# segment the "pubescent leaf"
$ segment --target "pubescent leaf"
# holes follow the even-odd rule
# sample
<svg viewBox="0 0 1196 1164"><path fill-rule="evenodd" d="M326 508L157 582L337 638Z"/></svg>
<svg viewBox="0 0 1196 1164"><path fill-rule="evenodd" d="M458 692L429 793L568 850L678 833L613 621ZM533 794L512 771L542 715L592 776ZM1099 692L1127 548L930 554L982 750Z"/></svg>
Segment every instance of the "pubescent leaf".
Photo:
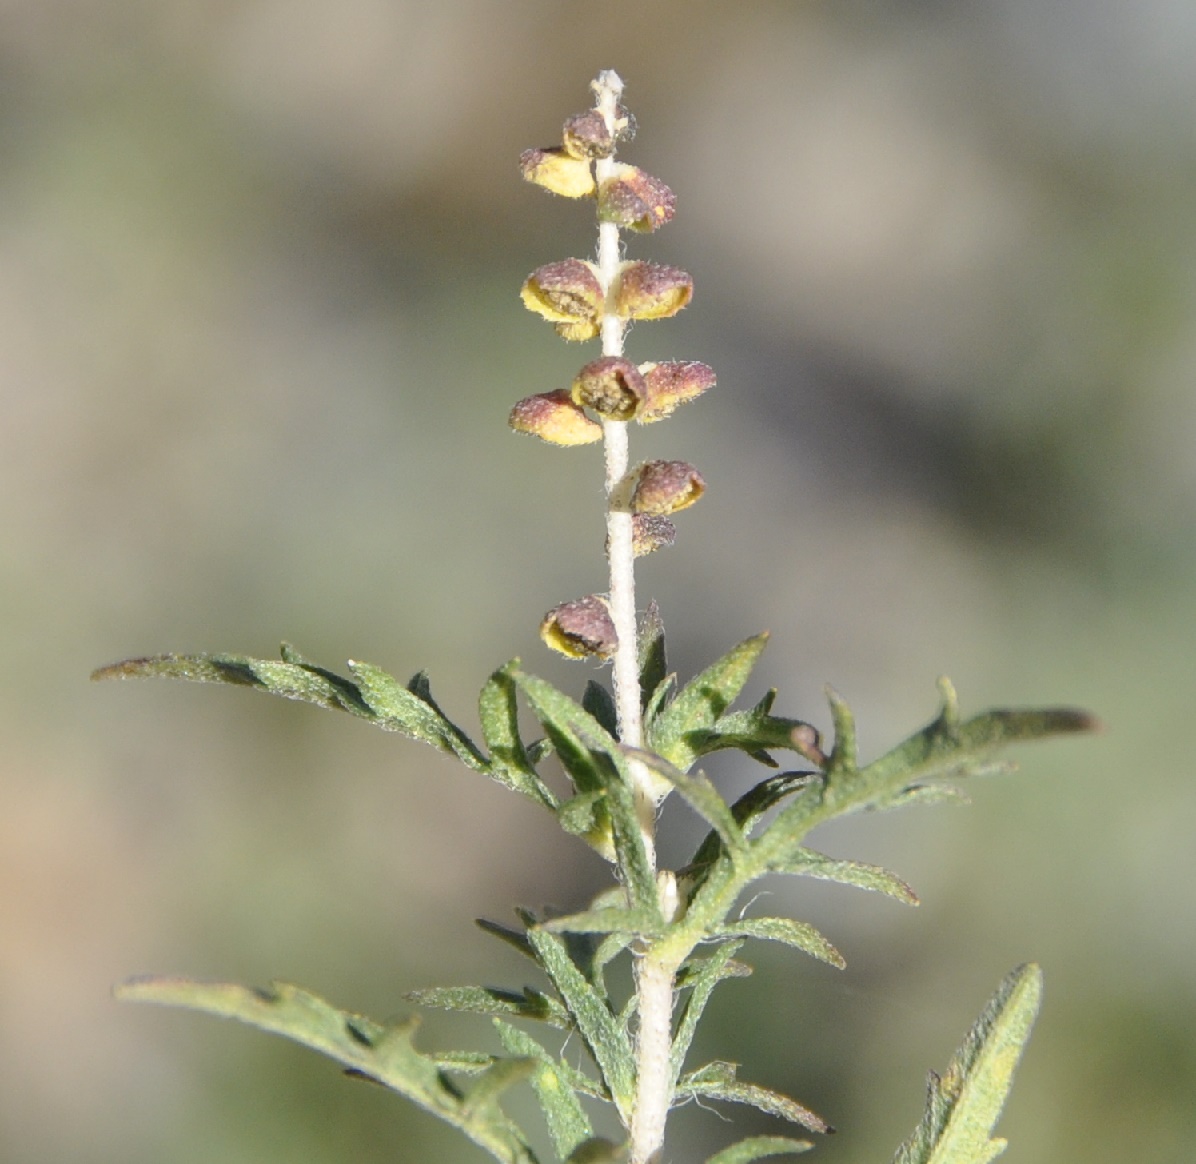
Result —
<svg viewBox="0 0 1196 1164"><path fill-rule="evenodd" d="M941 1078L931 1072L926 1110L917 1128L895 1155L893 1164L988 1164L1003 1152L1007 1142L991 1135L1010 1090L1013 1075L1027 1042L1041 1001L1042 977L1039 967L1027 963L1010 972L977 1020Z"/></svg>
<svg viewBox="0 0 1196 1164"><path fill-rule="evenodd" d="M118 985L115 994L120 999L178 1006L238 1020L320 1051L352 1071L394 1090L459 1129L475 1143L506 1164L535 1164L535 1157L517 1126L496 1105L501 1091L536 1068L533 1060L498 1060L464 1096L444 1079L442 1061L417 1051L412 1042L417 1023L414 1019L395 1025L383 1025L356 1014L339 1010L315 995L289 984L275 983L263 990L227 983L203 983L181 978L140 978Z"/></svg>
<svg viewBox="0 0 1196 1164"><path fill-rule="evenodd" d="M677 1085L678 1097L691 1096L747 1104L767 1113L798 1124L816 1133L833 1133L834 1129L814 1112L791 1098L771 1089L737 1081L735 1064L716 1061L684 1076Z"/></svg>
<svg viewBox="0 0 1196 1164"><path fill-rule="evenodd" d="M678 769L686 772L700 754L701 744L723 714L739 695L767 642L768 634L761 634L743 642L687 683L653 721L645 725L648 748L662 756Z"/></svg>
<svg viewBox="0 0 1196 1164"><path fill-rule="evenodd" d="M795 947L822 961L841 969L847 966L843 956L814 926L791 919L775 917L743 919L721 927L714 937L755 938L776 941Z"/></svg>
<svg viewBox="0 0 1196 1164"><path fill-rule="evenodd" d="M742 1140L723 1149L707 1159L706 1164L750 1164L760 1158L799 1154L814 1148L813 1142L794 1140L786 1137L770 1136L758 1136Z"/></svg>
<svg viewBox="0 0 1196 1164"><path fill-rule="evenodd" d="M509 1016L544 1022L562 1029L572 1029L572 1019L559 1002L544 993L527 989L522 994L491 987L475 986L425 988L407 992L404 997L410 1002L423 1007L491 1016Z"/></svg>
<svg viewBox="0 0 1196 1164"><path fill-rule="evenodd" d="M505 1051L516 1057L533 1059L537 1065L530 1081L540 1103L557 1155L564 1158L593 1136L593 1128L579 1100L571 1080L575 1072L556 1061L541 1044L525 1032L501 1020L495 1020L495 1026Z"/></svg>

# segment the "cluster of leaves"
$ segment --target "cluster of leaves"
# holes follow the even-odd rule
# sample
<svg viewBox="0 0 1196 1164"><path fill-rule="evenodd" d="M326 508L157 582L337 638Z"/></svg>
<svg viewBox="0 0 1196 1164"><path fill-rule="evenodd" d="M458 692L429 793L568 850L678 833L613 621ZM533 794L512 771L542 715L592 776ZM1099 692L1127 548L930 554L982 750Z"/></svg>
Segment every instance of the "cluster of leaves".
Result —
<svg viewBox="0 0 1196 1164"><path fill-rule="evenodd" d="M686 1069L688 1052L702 1012L719 982L751 973L736 956L749 938L782 942L838 967L844 960L831 943L811 925L788 917L744 917L734 911L752 883L767 874L803 875L877 891L909 904L918 902L910 886L884 868L825 856L804 843L812 828L842 814L958 794L952 782L994 768L993 752L1006 743L1089 729L1091 717L1073 710L996 710L962 721L950 684L942 683L943 706L934 721L877 760L859 765L852 714L838 695L829 697L835 737L827 752L810 724L773 715L774 691L744 711L732 709L767 641L763 635L746 640L680 688L667 668L660 619L649 609L639 641L646 747L632 750L617 741L609 689L592 679L580 703L512 662L489 676L479 699L482 747L443 714L422 672L405 685L373 665L349 663L350 678L318 666L286 647L279 662L232 655L167 655L131 660L99 670L97 678L164 677L241 685L339 710L431 745L536 802L615 865L617 884L577 914L540 918L521 910L519 928L479 923L535 962L547 982L512 992L477 985L427 990L408 996L415 1004L490 1016L506 1055L423 1053L413 1046L414 1021L385 1026L341 1010L294 986L276 985L264 990L178 979L137 979L119 988L122 997L178 1005L236 1018L303 1043L400 1093L456 1127L502 1162L525 1164L535 1159L526 1137L498 1106L504 1089L523 1079L535 1089L558 1158L576 1164L621 1160L622 1147L596 1136L583 1100L609 1103L627 1124L635 1092L634 1003L613 998L605 973L615 958L649 945L679 968L669 1070L673 1104L693 1098L747 1104L816 1132L831 1130L821 1118L786 1095L737 1079L734 1064L717 1061ZM933 1076L926 1117L896 1158L900 1164L976 1164L992 1159L1003 1144L989 1137L1037 1006L1038 969L1024 966L1007 979L941 1081ZM675 908L667 910L639 826L631 776L635 765L672 790L708 824L710 830L676 880ZM737 749L770 768L769 774L733 804L695 766L704 754ZM707 1164L735 1164L807 1149L809 1141L768 1135L741 1141L711 1157ZM515 1022L531 1022L576 1036L592 1061L593 1073L582 1072ZM569 796L556 796L539 771L554 755L569 782ZM518 727L520 695L541 727L543 737L525 742ZM781 771L772 753L791 753L809 766Z"/></svg>

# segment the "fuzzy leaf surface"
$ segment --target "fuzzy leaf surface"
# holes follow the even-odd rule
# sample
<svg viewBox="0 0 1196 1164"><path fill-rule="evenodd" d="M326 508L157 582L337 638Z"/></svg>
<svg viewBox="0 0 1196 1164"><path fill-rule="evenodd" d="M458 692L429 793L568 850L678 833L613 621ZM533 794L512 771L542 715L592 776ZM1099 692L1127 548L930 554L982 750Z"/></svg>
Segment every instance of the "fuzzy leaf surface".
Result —
<svg viewBox="0 0 1196 1164"><path fill-rule="evenodd" d="M775 917L742 919L732 924L721 927L715 937L754 938L775 941L797 948L819 960L841 969L847 965L842 955L814 926L791 919Z"/></svg>
<svg viewBox="0 0 1196 1164"><path fill-rule="evenodd" d="M767 643L768 635L762 634L746 640L687 683L646 728L649 749L661 755L676 768L686 772L701 753L701 747L720 718L741 692Z"/></svg>
<svg viewBox="0 0 1196 1164"><path fill-rule="evenodd" d="M501 1020L496 1020L495 1026L505 1050L512 1056L534 1060L537 1065L530 1079L544 1115L557 1155L564 1159L593 1135L593 1128L580 1102L571 1081L572 1069L564 1069L541 1044L525 1032Z"/></svg>
<svg viewBox="0 0 1196 1164"><path fill-rule="evenodd" d="M677 1089L678 1095L698 1097L746 1104L766 1113L798 1124L816 1133L830 1133L834 1129L815 1113L791 1098L771 1089L737 1081L735 1064L717 1061L689 1074L680 1080Z"/></svg>
<svg viewBox="0 0 1196 1164"><path fill-rule="evenodd" d="M430 987L408 992L404 996L408 1001L423 1007L496 1017L501 1016L517 1017L543 1022L562 1029L570 1029L573 1024L569 1015L555 1000L539 992L528 990L521 994L496 988L479 986Z"/></svg>
<svg viewBox="0 0 1196 1164"><path fill-rule="evenodd" d="M672 1086L676 1086L697 1029L698 1023L716 986L722 981L734 977L745 977L751 970L732 959L744 942L732 939L724 942L708 959L686 963L684 981L689 990L675 1032L670 1051L670 1078Z"/></svg>
<svg viewBox="0 0 1196 1164"><path fill-rule="evenodd" d="M813 1148L813 1143L775 1136L758 1136L742 1140L723 1149L707 1159L706 1164L749 1164L762 1158L800 1154Z"/></svg>
<svg viewBox="0 0 1196 1164"><path fill-rule="evenodd" d="M991 1134L1011 1088L1013 1075L1030 1035L1041 1002L1042 974L1035 964L1020 965L1007 976L958 1049L942 1077L930 1073L926 1109L920 1124L894 1157L893 1164L988 1164L1003 1152L1007 1142Z"/></svg>
<svg viewBox="0 0 1196 1164"><path fill-rule="evenodd" d="M606 1087L622 1118L629 1120L634 1095L635 1075L634 1056L628 1032L612 1012L606 999L572 959L563 938L539 928L531 928L527 934L539 960L572 1016L586 1046L599 1069Z"/></svg>
<svg viewBox="0 0 1196 1164"><path fill-rule="evenodd" d="M501 1060L488 1067L464 1096L444 1079L442 1061L414 1049L415 1020L384 1026L357 1014L340 1010L313 994L289 984L275 983L263 990L227 983L205 983L179 978L145 978L128 981L115 990L120 999L178 1006L236 1020L285 1037L330 1056L352 1072L367 1077L400 1094L454 1126L497 1159L512 1164L535 1164L535 1157L519 1129L501 1112L497 1101L502 1092L513 1083L529 1076L536 1066L532 1060Z"/></svg>

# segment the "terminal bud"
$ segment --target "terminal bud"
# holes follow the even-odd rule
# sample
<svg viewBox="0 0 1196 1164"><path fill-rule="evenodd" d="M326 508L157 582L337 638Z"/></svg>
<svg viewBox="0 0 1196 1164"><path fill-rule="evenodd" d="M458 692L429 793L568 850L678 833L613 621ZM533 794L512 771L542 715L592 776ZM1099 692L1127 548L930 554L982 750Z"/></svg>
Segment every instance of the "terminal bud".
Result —
<svg viewBox="0 0 1196 1164"><path fill-rule="evenodd" d="M598 192L598 210L600 219L641 233L652 232L672 219L675 212L675 196L670 188L661 181L635 166L621 164L616 167L615 176L602 184Z"/></svg>

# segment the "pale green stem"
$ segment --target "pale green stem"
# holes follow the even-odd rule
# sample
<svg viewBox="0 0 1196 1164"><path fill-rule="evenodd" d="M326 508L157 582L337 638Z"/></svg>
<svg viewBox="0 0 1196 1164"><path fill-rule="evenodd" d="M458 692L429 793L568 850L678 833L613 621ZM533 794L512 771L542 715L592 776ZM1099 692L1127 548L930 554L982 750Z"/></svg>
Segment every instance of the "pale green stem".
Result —
<svg viewBox="0 0 1196 1164"><path fill-rule="evenodd" d="M613 660L613 680L620 741L631 747L642 748L643 738L637 641L632 518L624 493L629 464L627 422L604 420L607 543L610 574L609 603L618 641ZM655 957L651 948L638 950L635 971L638 1024L636 1040L637 1083L630 1132L629 1164L648 1164L658 1158L663 1142L671 1092L670 1057L676 964ZM612 223L600 223L597 260L604 293L608 293L617 280L621 257L618 227ZM644 781L638 781L635 791L643 843L651 863L655 866L655 802ZM614 71L603 71L594 84L598 109L612 130L623 85ZM602 355L623 356L626 322L608 312L602 318ZM615 173L614 157L597 161L594 174L599 185Z"/></svg>

